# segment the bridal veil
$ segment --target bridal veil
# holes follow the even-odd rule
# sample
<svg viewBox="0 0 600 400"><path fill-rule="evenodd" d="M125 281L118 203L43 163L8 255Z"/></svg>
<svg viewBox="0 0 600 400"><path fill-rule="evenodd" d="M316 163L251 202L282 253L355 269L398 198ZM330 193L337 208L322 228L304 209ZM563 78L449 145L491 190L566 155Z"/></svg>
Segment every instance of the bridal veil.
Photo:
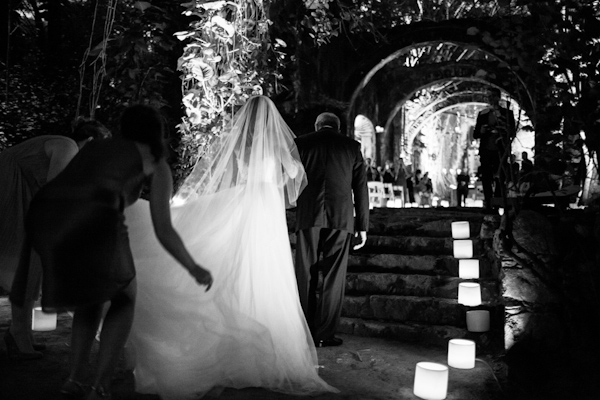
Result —
<svg viewBox="0 0 600 400"><path fill-rule="evenodd" d="M312 394L337 391L318 376L316 351L299 302L284 208L293 205L307 181L294 141L294 136L271 101L260 95L250 99L233 118L229 127L213 144L209 153L200 160L175 197L181 203L172 207L172 221L196 261L211 271L214 279L213 287L207 292L161 248L154 236L148 215L148 204L141 200L125 211L137 270L138 294L135 317L128 347L133 356L136 391L143 393L155 393L166 399L196 399L216 388L262 387L290 394Z"/></svg>

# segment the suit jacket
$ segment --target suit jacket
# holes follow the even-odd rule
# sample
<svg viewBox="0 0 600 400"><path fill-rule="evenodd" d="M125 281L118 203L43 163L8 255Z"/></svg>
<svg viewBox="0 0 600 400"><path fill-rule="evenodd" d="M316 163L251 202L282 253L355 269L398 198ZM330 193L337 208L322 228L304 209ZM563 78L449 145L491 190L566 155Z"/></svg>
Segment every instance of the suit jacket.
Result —
<svg viewBox="0 0 600 400"><path fill-rule="evenodd" d="M500 106L495 109L490 108L484 109L478 115L473 133L473 139L481 139L480 144L480 153L485 150L490 151L498 151L503 152L504 148L516 134L514 115L510 109ZM487 129L482 129L485 125Z"/></svg>
<svg viewBox="0 0 600 400"><path fill-rule="evenodd" d="M300 156L306 171L308 184L301 194L297 201L296 222L296 231L316 227L329 228L351 232L358 231L367 231L369 222L369 210L368 193L365 164L360 149L360 143L329 128L325 128L296 138L296 142Z"/></svg>

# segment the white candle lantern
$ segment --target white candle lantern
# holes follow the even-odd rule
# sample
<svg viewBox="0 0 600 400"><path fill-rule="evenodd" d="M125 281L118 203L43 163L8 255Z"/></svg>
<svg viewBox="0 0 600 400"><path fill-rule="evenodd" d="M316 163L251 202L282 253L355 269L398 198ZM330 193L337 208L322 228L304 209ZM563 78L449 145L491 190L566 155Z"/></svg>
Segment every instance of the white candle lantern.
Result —
<svg viewBox="0 0 600 400"><path fill-rule="evenodd" d="M464 369L472 369L475 365L475 354L476 356L475 342L471 340L461 339L450 339L448 346L448 365L455 368Z"/></svg>
<svg viewBox="0 0 600 400"><path fill-rule="evenodd" d="M454 257L459 259L466 258L473 258L473 244L472 240L454 240L453 245L453 249Z"/></svg>
<svg viewBox="0 0 600 400"><path fill-rule="evenodd" d="M48 331L55 330L57 325L57 313L47 313L43 312L41 307L35 307L32 311L32 330L37 331Z"/></svg>
<svg viewBox="0 0 600 400"><path fill-rule="evenodd" d="M485 332L489 331L490 327L490 314L488 310L474 310L470 311L467 311L466 314L467 330L471 332Z"/></svg>
<svg viewBox="0 0 600 400"><path fill-rule="evenodd" d="M469 282L464 282L459 284L458 289L458 303L468 306L477 306L481 304L481 291L479 283Z"/></svg>
<svg viewBox="0 0 600 400"><path fill-rule="evenodd" d="M479 259L459 259L459 277L462 279L479 279Z"/></svg>
<svg viewBox="0 0 600 400"><path fill-rule="evenodd" d="M470 231L469 222L467 221L458 221L456 222L452 222L451 225L452 233L452 237L455 239L468 239L470 236Z"/></svg>
<svg viewBox="0 0 600 400"><path fill-rule="evenodd" d="M418 362L416 366L413 392L417 397L428 400L441 400L446 399L448 383L448 367L441 364L429 362Z"/></svg>

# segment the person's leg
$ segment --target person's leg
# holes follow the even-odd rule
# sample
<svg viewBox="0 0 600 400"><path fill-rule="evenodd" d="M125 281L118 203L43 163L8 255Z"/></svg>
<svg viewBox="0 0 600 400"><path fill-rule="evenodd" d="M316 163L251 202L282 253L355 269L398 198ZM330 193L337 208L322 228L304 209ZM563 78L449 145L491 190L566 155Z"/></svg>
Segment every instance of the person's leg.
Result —
<svg viewBox="0 0 600 400"><path fill-rule="evenodd" d="M9 299L11 303L11 315L12 319L9 331L17 346L19 351L25 353L35 353L33 345L32 328L32 311L35 301L39 295L39 289L41 282L41 264L37 255L33 253L28 239L26 239L23 245L19 259L19 263L17 267L11 288Z"/></svg>
<svg viewBox="0 0 600 400"><path fill-rule="evenodd" d="M31 332L32 318L32 311L34 304L34 300L25 300L21 306L11 302L11 316L12 320L9 329L10 334L14 340L20 352L25 353L36 353L33 347Z"/></svg>
<svg viewBox="0 0 600 400"><path fill-rule="evenodd" d="M129 335L133 321L136 295L136 282L135 278L127 287L126 289L116 295L111 301L110 306L104 320L100 337L100 346L98 356L98 363L94 381L92 386L99 392L104 391L109 394L111 380ZM93 338L96 332L94 329L91 333Z"/></svg>
<svg viewBox="0 0 600 400"><path fill-rule="evenodd" d="M492 204L493 192L493 174L494 174L492 162L489 158L489 155L485 153L480 153L481 163L481 178L482 186L484 197L484 207L491 208Z"/></svg>
<svg viewBox="0 0 600 400"><path fill-rule="evenodd" d="M68 381L82 382L85 378L86 365L88 365L92 345L102 314L103 304L96 304L76 308L73 315L71 339L70 372Z"/></svg>
<svg viewBox="0 0 600 400"><path fill-rule="evenodd" d="M352 234L348 232L323 228L321 236L321 243L320 247L323 248L323 259L321 263L323 274L323 286L317 309L316 322L317 320L316 330L314 333L315 341L324 340L333 338L338 326L341 313L345 287L345 281L349 251L351 243Z"/></svg>
<svg viewBox="0 0 600 400"><path fill-rule="evenodd" d="M316 265L318 260L318 241L320 228L312 228L299 231L296 234L295 263L295 271L301 305L311 332L313 332L315 321L316 297L318 282L318 270Z"/></svg>

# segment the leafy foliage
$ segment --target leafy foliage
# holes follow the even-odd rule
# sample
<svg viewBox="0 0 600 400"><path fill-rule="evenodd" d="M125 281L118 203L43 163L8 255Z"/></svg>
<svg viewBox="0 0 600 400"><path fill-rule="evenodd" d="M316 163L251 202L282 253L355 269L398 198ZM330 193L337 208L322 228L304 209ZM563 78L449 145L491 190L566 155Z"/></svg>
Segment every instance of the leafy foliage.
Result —
<svg viewBox="0 0 600 400"><path fill-rule="evenodd" d="M265 8L266 3L241 1L232 2L218 1L207 2L195 0L185 4L184 14L194 18L188 30L177 32L177 37L188 42L178 62L178 68L181 72L183 98L186 114L178 126L181 136L179 173L184 175L204 153L213 138L220 134L221 130L230 119L236 108L243 104L250 96L258 94L271 94L277 77L275 70L277 55L274 51L278 46L286 46L283 42L269 43L269 22Z"/></svg>

